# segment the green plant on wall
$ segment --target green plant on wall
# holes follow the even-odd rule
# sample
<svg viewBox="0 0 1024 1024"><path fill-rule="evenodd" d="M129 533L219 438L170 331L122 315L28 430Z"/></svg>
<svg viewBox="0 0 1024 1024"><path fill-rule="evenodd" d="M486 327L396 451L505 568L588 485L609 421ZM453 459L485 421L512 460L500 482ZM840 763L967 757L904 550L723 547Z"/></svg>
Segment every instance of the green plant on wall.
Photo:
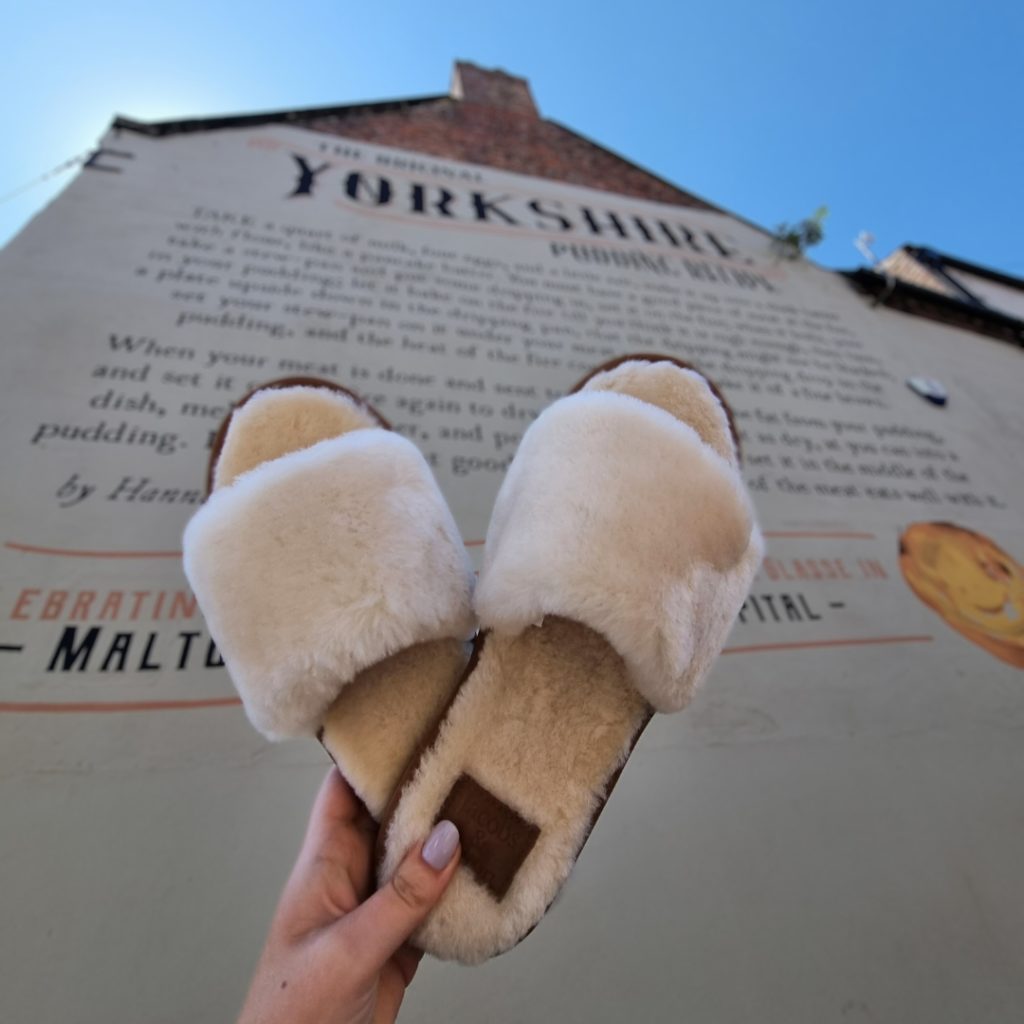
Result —
<svg viewBox="0 0 1024 1024"><path fill-rule="evenodd" d="M820 206L811 217L802 220L795 224L783 223L778 226L772 240L772 248L779 257L791 260L798 259L811 247L820 243L824 238L824 221L828 214L828 207Z"/></svg>

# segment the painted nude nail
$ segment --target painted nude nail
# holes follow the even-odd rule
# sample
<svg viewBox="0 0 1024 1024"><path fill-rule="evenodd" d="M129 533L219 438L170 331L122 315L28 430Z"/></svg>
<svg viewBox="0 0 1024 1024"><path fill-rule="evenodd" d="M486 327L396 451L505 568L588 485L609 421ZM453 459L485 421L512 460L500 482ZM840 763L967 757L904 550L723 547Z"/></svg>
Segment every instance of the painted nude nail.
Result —
<svg viewBox="0 0 1024 1024"><path fill-rule="evenodd" d="M436 870L441 870L451 861L459 842L459 835L457 827L450 821L442 820L434 827L423 846L421 856L426 863Z"/></svg>

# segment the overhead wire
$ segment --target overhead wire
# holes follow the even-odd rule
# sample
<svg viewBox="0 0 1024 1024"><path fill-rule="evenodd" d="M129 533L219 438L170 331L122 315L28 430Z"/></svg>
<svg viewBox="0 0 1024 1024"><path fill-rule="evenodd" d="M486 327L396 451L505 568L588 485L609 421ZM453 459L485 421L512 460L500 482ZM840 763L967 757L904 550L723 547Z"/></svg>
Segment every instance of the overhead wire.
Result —
<svg viewBox="0 0 1024 1024"><path fill-rule="evenodd" d="M0 204L5 203L19 196L25 192L68 170L87 159L92 150L90 149L63 162L59 165L6 194L0 195Z"/></svg>

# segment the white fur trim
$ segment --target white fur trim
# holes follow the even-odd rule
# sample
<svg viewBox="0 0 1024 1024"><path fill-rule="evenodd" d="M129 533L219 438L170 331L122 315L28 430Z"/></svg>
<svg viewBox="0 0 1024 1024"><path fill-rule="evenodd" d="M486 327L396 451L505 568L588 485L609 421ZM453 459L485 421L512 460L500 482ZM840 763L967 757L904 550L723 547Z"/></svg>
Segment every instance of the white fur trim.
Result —
<svg viewBox="0 0 1024 1024"><path fill-rule="evenodd" d="M685 705L719 653L761 562L763 543L752 506L738 471L704 442L692 428L664 410L625 394L585 391L556 402L527 430L498 496L487 537L484 565L477 587L476 606L481 626L512 635L552 613L582 622L604 635L623 657L635 686L657 711L675 711Z"/></svg>
<svg viewBox="0 0 1024 1024"><path fill-rule="evenodd" d="M331 703L359 671L412 644L449 637L465 639L474 631L471 566L452 516L423 457L412 443L389 431L366 428L262 464L214 492L189 523L184 534L184 569L253 724L271 738L314 733Z"/></svg>

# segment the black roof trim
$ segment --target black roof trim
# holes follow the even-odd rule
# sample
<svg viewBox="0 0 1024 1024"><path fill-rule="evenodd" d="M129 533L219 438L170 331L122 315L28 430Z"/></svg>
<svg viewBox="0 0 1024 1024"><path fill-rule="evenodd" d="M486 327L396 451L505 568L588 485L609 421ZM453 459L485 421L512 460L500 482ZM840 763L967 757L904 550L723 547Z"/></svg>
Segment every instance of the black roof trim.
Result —
<svg viewBox="0 0 1024 1024"><path fill-rule="evenodd" d="M300 124L326 117L341 117L355 113L368 112L378 112L409 107L451 98L446 94L441 94L359 104L286 110L240 115L228 115L171 121L143 122L118 115L111 126L115 129L131 131L151 137L160 137L230 128L253 127L266 124Z"/></svg>
<svg viewBox="0 0 1024 1024"><path fill-rule="evenodd" d="M1024 321L986 306L975 305L901 280L891 275L862 268L855 270L838 271L859 291L871 295L879 302L894 309L969 330L1024 347Z"/></svg>
<svg viewBox="0 0 1024 1024"><path fill-rule="evenodd" d="M974 306L988 306L968 288L949 273L946 264L941 255L927 248L907 246L903 248L916 262L925 267L935 276L941 280L958 295L960 299Z"/></svg>
<svg viewBox="0 0 1024 1024"><path fill-rule="evenodd" d="M1011 288L1024 291L1024 278L1017 277L940 252L930 247L907 244L903 246L904 250L927 266L942 269L949 268L971 274ZM964 286L950 279L964 291Z"/></svg>

